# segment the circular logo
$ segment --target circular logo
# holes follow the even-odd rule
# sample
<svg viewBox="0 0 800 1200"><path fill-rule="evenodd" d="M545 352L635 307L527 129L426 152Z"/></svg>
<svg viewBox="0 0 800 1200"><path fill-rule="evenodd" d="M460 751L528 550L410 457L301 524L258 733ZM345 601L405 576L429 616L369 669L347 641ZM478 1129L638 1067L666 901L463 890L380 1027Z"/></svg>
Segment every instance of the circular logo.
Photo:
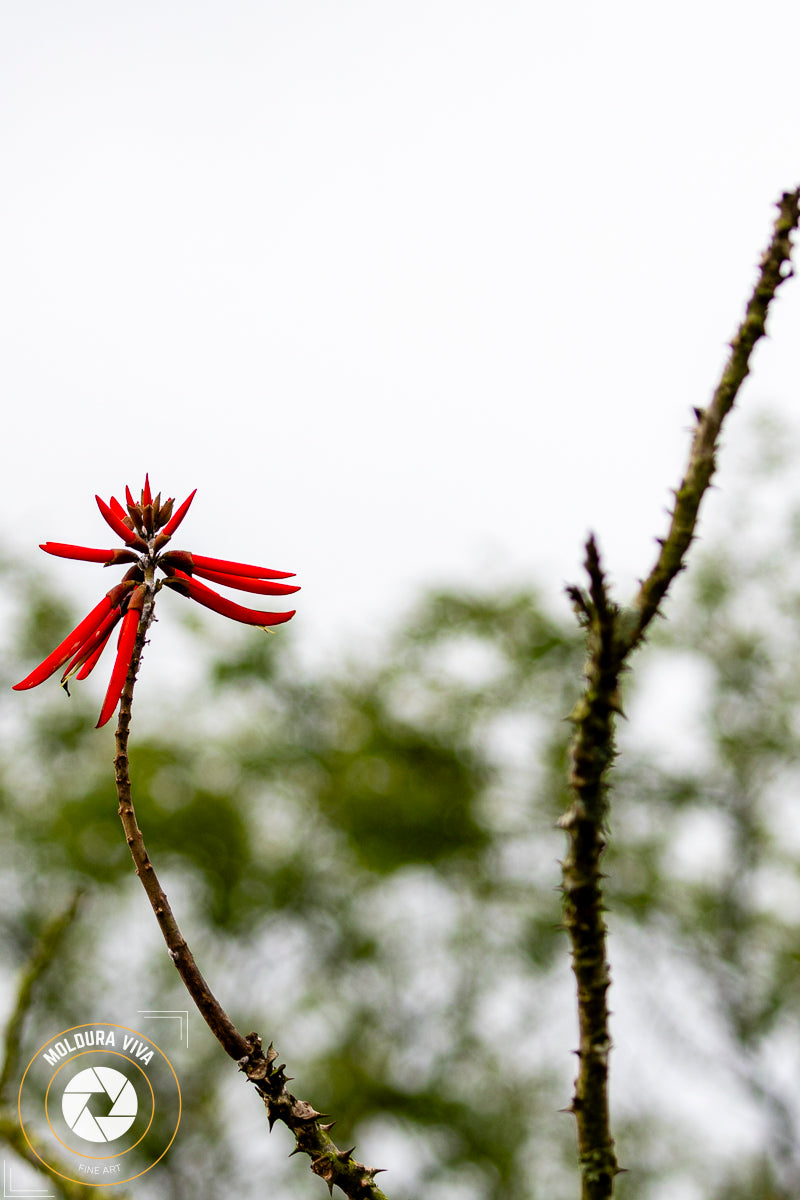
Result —
<svg viewBox="0 0 800 1200"><path fill-rule="evenodd" d="M65 1086L61 1104L63 1116L70 1130L84 1140L91 1142L113 1142L129 1130L136 1117L138 1109L138 1099L134 1086L126 1076L114 1068L98 1066L79 1071ZM89 1103L99 1096L105 1098L106 1114L93 1113Z"/></svg>
<svg viewBox="0 0 800 1200"><path fill-rule="evenodd" d="M176 1136L181 1114L180 1085L171 1063L155 1044L137 1031L110 1023L100 1022L70 1028L49 1039L29 1062L20 1085L18 1106L21 1128L30 1149L52 1173L73 1182L99 1187L128 1183L152 1168L164 1157Z"/></svg>

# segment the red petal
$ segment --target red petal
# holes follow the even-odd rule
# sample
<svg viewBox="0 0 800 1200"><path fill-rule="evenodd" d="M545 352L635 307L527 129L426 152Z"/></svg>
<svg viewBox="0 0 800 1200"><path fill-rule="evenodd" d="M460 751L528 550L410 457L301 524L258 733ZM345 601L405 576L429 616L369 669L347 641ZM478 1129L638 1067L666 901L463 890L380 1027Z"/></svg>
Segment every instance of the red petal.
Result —
<svg viewBox="0 0 800 1200"><path fill-rule="evenodd" d="M124 581L110 590L100 602L51 654L24 680L13 686L13 690L25 690L37 686L67 662L89 639L111 610L119 605L123 599L135 585L133 581Z"/></svg>
<svg viewBox="0 0 800 1200"><path fill-rule="evenodd" d="M136 639L144 596L144 587L140 586L134 594L124 617L120 634L117 654L108 689L96 728L100 728L108 722L117 707L128 673Z"/></svg>
<svg viewBox="0 0 800 1200"><path fill-rule="evenodd" d="M149 481L149 473L146 474L144 487L142 493L142 507L152 504L152 498Z"/></svg>
<svg viewBox="0 0 800 1200"><path fill-rule="evenodd" d="M21 682L13 686L14 690L25 690L37 686L48 678L73 656L103 621L114 605L110 594L105 597L43 662Z"/></svg>
<svg viewBox="0 0 800 1200"><path fill-rule="evenodd" d="M217 593L178 571L175 580L167 579L163 582L168 585L176 583L178 591L188 596L204 606L225 616L242 623L264 627L286 622L294 616L296 609L286 613L270 613L243 607L223 597Z"/></svg>
<svg viewBox="0 0 800 1200"><path fill-rule="evenodd" d="M77 673L76 680L81 681L87 678L91 673L102 655L113 631L112 627L93 652L85 661L83 665Z"/></svg>
<svg viewBox="0 0 800 1200"><path fill-rule="evenodd" d="M133 508L137 507L136 506L135 502L128 486L126 484L125 491L126 497L126 501L129 507Z"/></svg>
<svg viewBox="0 0 800 1200"><path fill-rule="evenodd" d="M130 519L124 508L115 497L111 496L110 499L109 506L111 509L126 525Z"/></svg>
<svg viewBox="0 0 800 1200"><path fill-rule="evenodd" d="M127 526L121 518L115 513L111 509L100 497L96 495L96 500L101 513L107 523L112 529L119 536L129 545L140 542L140 540L135 532Z"/></svg>
<svg viewBox="0 0 800 1200"><path fill-rule="evenodd" d="M95 632L84 642L65 669L61 680L62 684L91 659L92 665L87 672L81 669L78 679L82 679L86 677L98 659L109 638L112 631L122 616L121 609L117 606L108 614Z"/></svg>
<svg viewBox="0 0 800 1200"><path fill-rule="evenodd" d="M113 626L112 626L93 652L85 661L83 665L77 673L76 678L79 681L86 679L95 667L101 656L108 642L113 631Z"/></svg>
<svg viewBox="0 0 800 1200"><path fill-rule="evenodd" d="M113 561L115 555L119 551L101 549L51 542L39 545L44 551L55 556L98 563L109 564Z"/></svg>
<svg viewBox="0 0 800 1200"><path fill-rule="evenodd" d="M226 560L202 556L192 553L191 558L194 566L200 568L217 572L259 579L281 579L293 577L295 573L282 572L256 566Z"/></svg>
<svg viewBox="0 0 800 1200"><path fill-rule="evenodd" d="M176 530L186 515L196 493L197 489L195 489L172 516L162 531L162 536L169 538Z"/></svg>
<svg viewBox="0 0 800 1200"><path fill-rule="evenodd" d="M269 595L287 595L299 591L301 587L272 582L265 582L259 579L243 577L209 570L198 567L195 560L194 564L194 573L217 584L248 592Z"/></svg>

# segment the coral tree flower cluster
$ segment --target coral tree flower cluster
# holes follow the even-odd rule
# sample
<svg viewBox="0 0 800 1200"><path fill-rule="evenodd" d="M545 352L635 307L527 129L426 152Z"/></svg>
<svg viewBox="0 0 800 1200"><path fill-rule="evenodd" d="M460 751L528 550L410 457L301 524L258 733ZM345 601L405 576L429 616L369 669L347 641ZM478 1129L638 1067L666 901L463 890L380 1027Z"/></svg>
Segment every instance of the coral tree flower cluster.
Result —
<svg viewBox="0 0 800 1200"><path fill-rule="evenodd" d="M164 586L220 614L243 623L265 627L287 622L296 612L266 612L241 606L199 581L195 576L229 588L262 595L279 596L297 592L298 587L277 582L294 574L166 548L193 501L197 489L175 510L172 497L162 503L160 493L152 497L148 476L137 504L126 486L126 508L112 496L109 504L95 496L102 517L124 544L124 548L100 549L46 541L40 548L53 555L111 566L130 565L123 578L35 670L13 687L19 691L37 686L63 667L61 683L66 688L72 676L83 681L95 667L115 628L119 625L116 657L97 727L105 725L116 710L129 671L143 614L148 625L156 592ZM157 569L163 572L163 578L155 575Z"/></svg>

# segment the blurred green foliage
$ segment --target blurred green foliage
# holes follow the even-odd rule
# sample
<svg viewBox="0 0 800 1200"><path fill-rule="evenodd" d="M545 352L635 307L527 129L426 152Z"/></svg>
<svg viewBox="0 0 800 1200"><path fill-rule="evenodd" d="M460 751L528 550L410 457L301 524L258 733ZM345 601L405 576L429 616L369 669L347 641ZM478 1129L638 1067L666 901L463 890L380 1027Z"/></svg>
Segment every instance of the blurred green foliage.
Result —
<svg viewBox="0 0 800 1200"><path fill-rule="evenodd" d="M290 634L264 638L249 630L222 656L208 655L207 677L154 725L134 715L131 767L139 825L202 970L240 1028L274 1039L300 1094L337 1118L341 1144L357 1143L359 1158L391 1169L384 1186L392 1198L566 1200L577 1188L571 1118L556 1113L569 1102L576 1023L566 941L559 929L558 864L570 711L579 691L583 648L566 608L554 616L532 589L509 595L439 593L426 597L381 654L317 673L297 665ZM614 1018L613 1099L623 1197L692 1196L784 1200L800 1195L800 1120L797 1107L800 885L798 564L800 520L749 540L741 513L734 528L697 562L629 683L606 858ZM47 922L80 883L87 901L39 989L25 1027L25 1042L101 1011L108 1018L187 1006L131 867L116 813L109 737L93 730L96 704L80 691L68 703L53 685L24 707L7 691L0 704L7 735L0 765L4 963L9 987ZM141 1180L136 1196L262 1196L313 1197L322 1186L267 1126L257 1102L193 1016L191 1048L177 1061L186 1107L181 1135L162 1165ZM48 601L41 583L7 566L6 587L19 621L3 652L9 682L61 637L71 617ZM679 698L676 721L658 716L666 683Z"/></svg>

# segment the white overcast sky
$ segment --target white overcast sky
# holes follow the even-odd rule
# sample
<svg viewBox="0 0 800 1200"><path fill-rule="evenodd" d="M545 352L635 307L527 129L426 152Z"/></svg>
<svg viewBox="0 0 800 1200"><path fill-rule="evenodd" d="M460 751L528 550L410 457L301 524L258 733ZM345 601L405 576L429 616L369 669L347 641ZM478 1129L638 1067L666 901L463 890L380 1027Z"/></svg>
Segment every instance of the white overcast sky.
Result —
<svg viewBox="0 0 800 1200"><path fill-rule="evenodd" d="M109 585L92 566L45 561L34 545L44 539L110 543L92 497L140 486L145 469L156 487L179 498L200 489L181 541L190 549L296 571L302 585L295 635L326 651L379 631L409 605L422 583L536 577L554 593L578 574L586 531L595 528L621 591L649 565L670 488L679 477L692 405L704 403L715 381L770 232L775 197L800 181L800 106L797 79L800 9L795 3L593 2L273 0L6 0L0 7L0 255L3 535L88 599ZM800 388L800 285L790 282L782 294L741 405L793 408Z"/></svg>

